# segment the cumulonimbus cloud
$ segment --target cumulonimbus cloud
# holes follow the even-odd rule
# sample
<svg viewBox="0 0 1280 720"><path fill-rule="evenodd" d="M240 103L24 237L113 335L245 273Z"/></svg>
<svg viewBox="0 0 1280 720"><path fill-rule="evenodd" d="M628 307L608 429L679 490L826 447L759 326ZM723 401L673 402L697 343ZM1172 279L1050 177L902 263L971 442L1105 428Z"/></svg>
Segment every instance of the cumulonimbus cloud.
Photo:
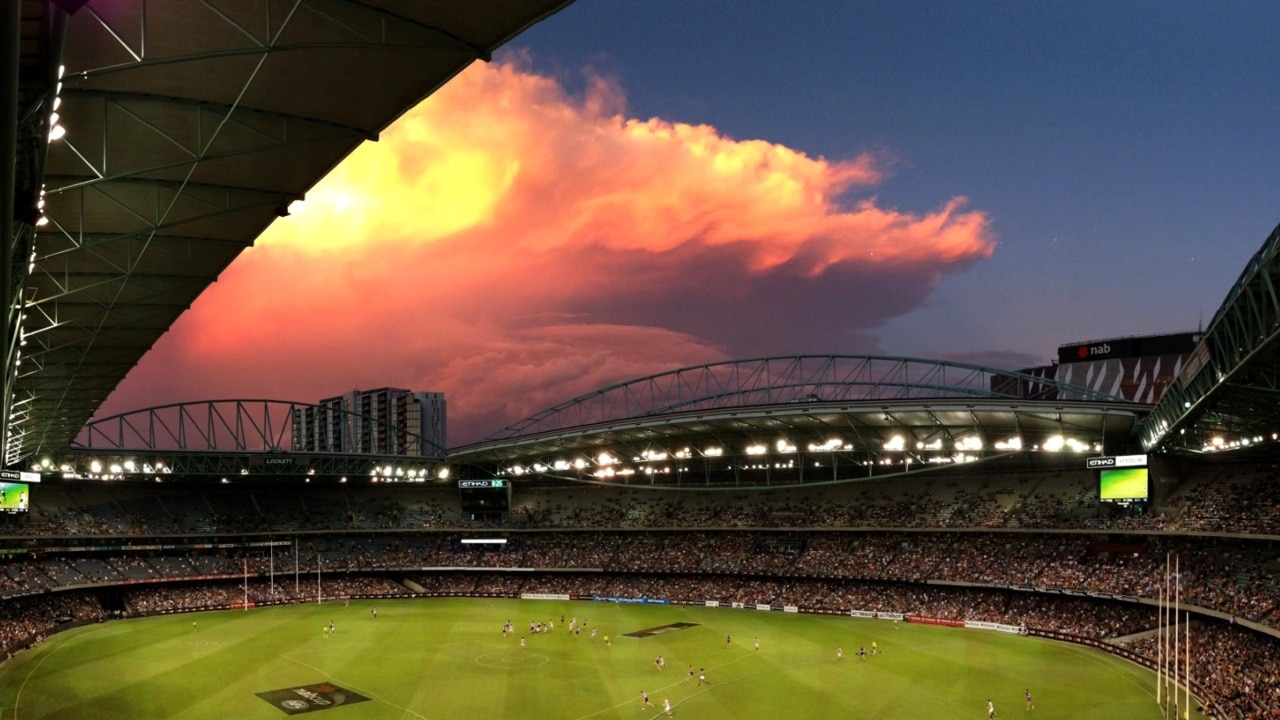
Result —
<svg viewBox="0 0 1280 720"><path fill-rule="evenodd" d="M141 362L107 403L103 413L186 399L260 396L312 401L356 388L395 386L448 393L452 443L465 442L562 400L608 383L695 363L764 354L877 351L874 331L888 319L919 307L944 273L990 255L994 248L988 217L952 197L927 212L908 212L879 206L870 194L885 175L874 154L833 161L762 140L735 140L708 126L628 117L620 84L596 77L579 97L515 56L505 61L474 65L383 133L381 141L361 147L239 258Z"/></svg>

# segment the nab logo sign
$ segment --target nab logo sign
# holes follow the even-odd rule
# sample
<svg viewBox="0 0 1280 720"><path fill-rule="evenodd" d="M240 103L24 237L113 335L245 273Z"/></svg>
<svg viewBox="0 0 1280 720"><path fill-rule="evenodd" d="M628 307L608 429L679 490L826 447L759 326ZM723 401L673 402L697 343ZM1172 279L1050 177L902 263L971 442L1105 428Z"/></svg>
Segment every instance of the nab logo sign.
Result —
<svg viewBox="0 0 1280 720"><path fill-rule="evenodd" d="M1104 344L1092 346L1084 345L1079 346L1076 352L1077 356L1082 360L1094 356L1104 356L1111 353L1112 349L1109 344L1105 343Z"/></svg>

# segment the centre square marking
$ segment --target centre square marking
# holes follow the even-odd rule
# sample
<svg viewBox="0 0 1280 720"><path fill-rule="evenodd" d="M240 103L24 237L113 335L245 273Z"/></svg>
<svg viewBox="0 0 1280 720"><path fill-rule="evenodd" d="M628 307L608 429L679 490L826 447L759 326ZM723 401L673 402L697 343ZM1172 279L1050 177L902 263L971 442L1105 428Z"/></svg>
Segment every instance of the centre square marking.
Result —
<svg viewBox="0 0 1280 720"><path fill-rule="evenodd" d="M255 695L289 715L325 710L340 706L369 701L369 698L329 683L319 683L308 685L257 693Z"/></svg>
<svg viewBox="0 0 1280 720"><path fill-rule="evenodd" d="M689 628L698 626L698 623L679 622L672 624L649 628L625 634L626 637L633 637L640 638L656 636Z"/></svg>

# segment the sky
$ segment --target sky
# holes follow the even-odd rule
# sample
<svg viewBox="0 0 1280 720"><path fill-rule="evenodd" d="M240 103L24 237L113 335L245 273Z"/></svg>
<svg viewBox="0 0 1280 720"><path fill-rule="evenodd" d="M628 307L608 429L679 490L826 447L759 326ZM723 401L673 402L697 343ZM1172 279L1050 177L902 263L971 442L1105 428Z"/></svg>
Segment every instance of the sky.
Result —
<svg viewBox="0 0 1280 720"><path fill-rule="evenodd" d="M1251 256L1280 221L1280 132L1279 4L1184 2L797 2L761 0L580 0L515 38L488 63L475 64L352 155L235 261L127 376L97 417L173 402L237 397L312 401L358 389L398 387L447 393L450 445L469 443L540 410L613 383L703 362L804 353L876 354L964 361L1011 369L1049 363L1059 345L1093 339L1194 330L1208 323Z"/></svg>

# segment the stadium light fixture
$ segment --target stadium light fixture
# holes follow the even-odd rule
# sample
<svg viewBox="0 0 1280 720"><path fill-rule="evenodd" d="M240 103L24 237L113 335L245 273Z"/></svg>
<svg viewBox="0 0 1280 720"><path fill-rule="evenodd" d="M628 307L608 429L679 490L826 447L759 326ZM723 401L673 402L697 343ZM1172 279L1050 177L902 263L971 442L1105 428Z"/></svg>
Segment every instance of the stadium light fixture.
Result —
<svg viewBox="0 0 1280 720"><path fill-rule="evenodd" d="M450 472L448 467L443 467L438 471L437 475L439 479L448 479Z"/></svg>
<svg viewBox="0 0 1280 720"><path fill-rule="evenodd" d="M745 450L746 454L753 456L762 455L766 453L768 449L763 445L756 444L748 446Z"/></svg>
<svg viewBox="0 0 1280 720"><path fill-rule="evenodd" d="M596 459L599 466L607 466L615 464L618 461L607 452L601 452Z"/></svg>
<svg viewBox="0 0 1280 720"><path fill-rule="evenodd" d="M1046 439L1042 445L1042 449L1049 452L1057 452L1061 451L1065 444L1065 438L1060 435L1053 435Z"/></svg>
<svg viewBox="0 0 1280 720"><path fill-rule="evenodd" d="M894 435L887 441L883 443L883 449L887 451L902 451L905 447L905 438L901 435Z"/></svg>
<svg viewBox="0 0 1280 720"><path fill-rule="evenodd" d="M573 467L578 470L583 470L587 465L587 461L582 458L576 458L573 462Z"/></svg>
<svg viewBox="0 0 1280 720"><path fill-rule="evenodd" d="M723 448L717 447L707 447L703 452L704 456L711 457L719 457L723 455Z"/></svg>

